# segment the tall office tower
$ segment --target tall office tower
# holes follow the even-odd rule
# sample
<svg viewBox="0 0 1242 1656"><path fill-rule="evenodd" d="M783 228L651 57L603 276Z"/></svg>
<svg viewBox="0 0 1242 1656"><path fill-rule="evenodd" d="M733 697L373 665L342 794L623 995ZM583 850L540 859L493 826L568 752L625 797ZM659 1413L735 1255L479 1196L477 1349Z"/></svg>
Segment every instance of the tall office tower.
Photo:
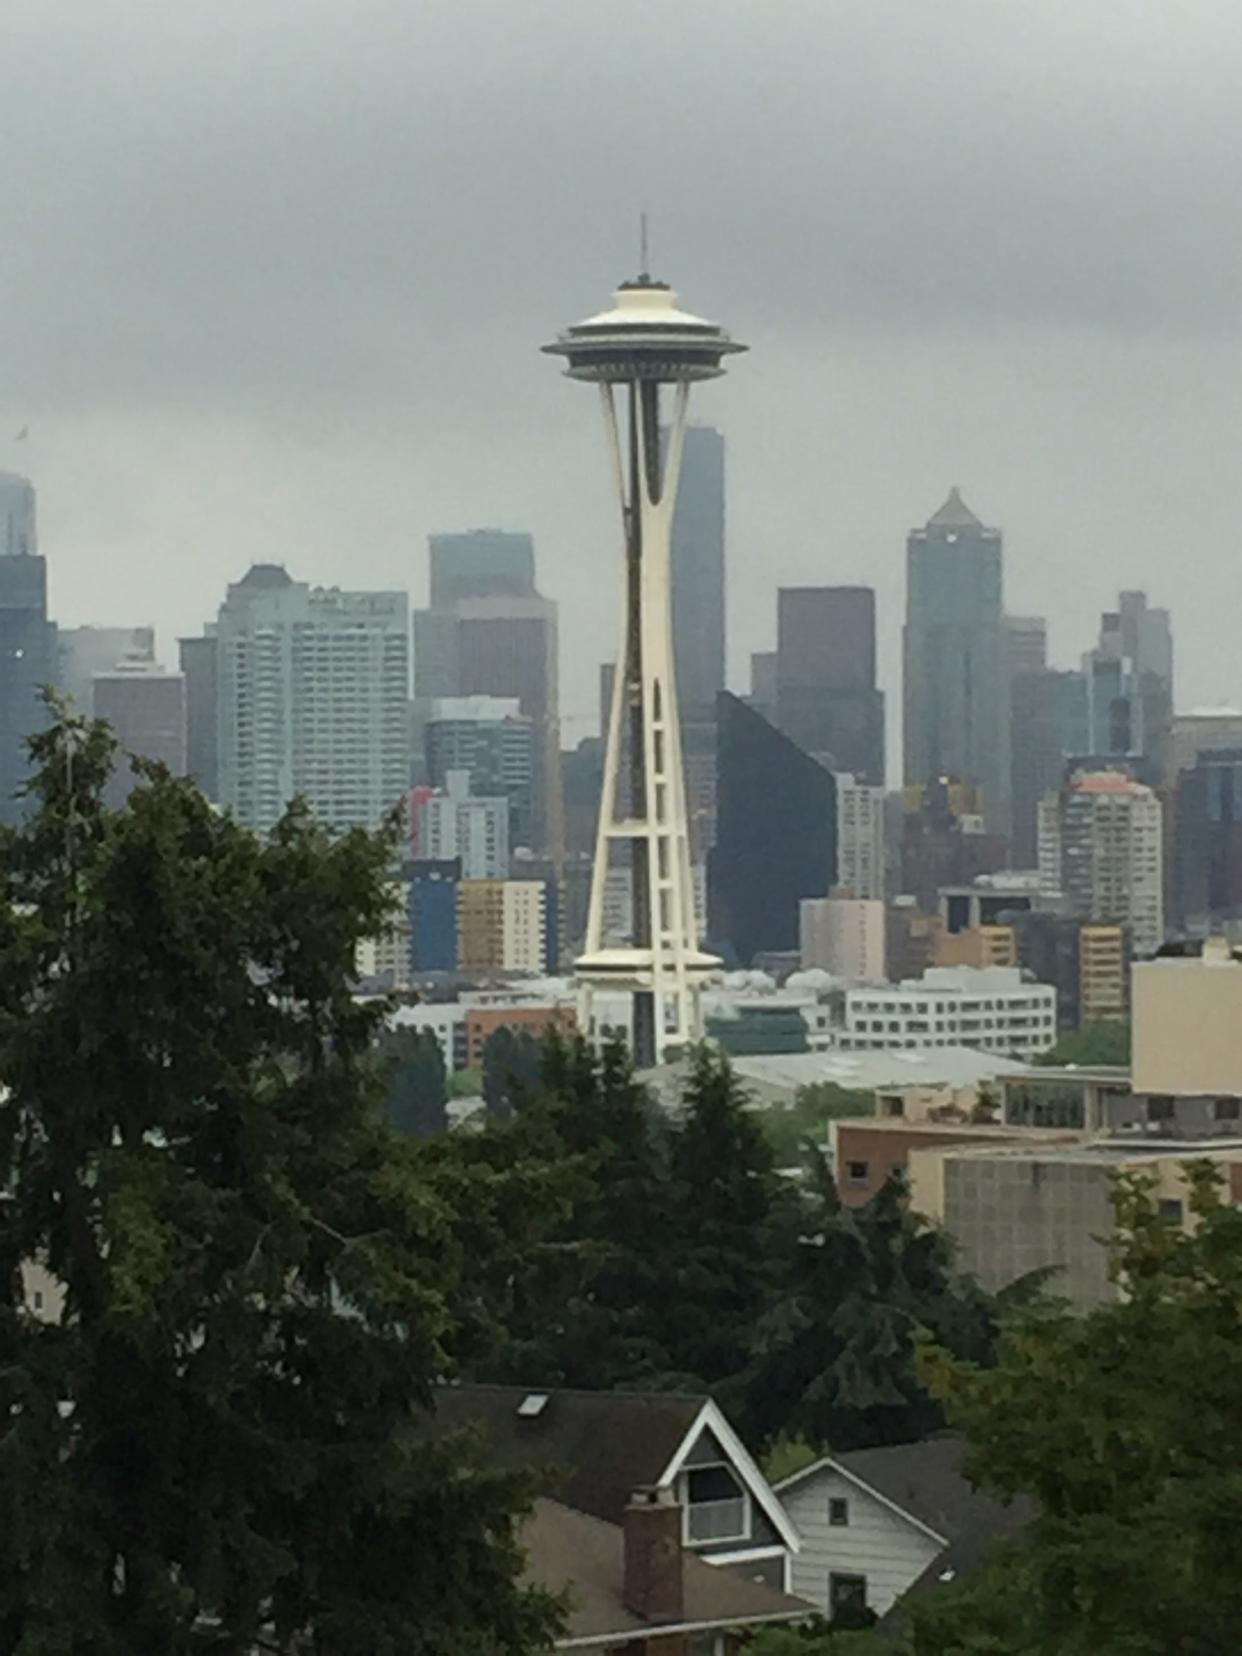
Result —
<svg viewBox="0 0 1242 1656"><path fill-rule="evenodd" d="M429 538L430 607L442 611L464 599L487 597L536 597L534 544L530 533L490 529L432 534Z"/></svg>
<svg viewBox="0 0 1242 1656"><path fill-rule="evenodd" d="M777 719L777 685L778 655L776 651L752 652L750 659L751 666L749 704L772 723Z"/></svg>
<svg viewBox="0 0 1242 1656"><path fill-rule="evenodd" d="M1084 655L1074 733L1074 753L1088 758L1128 758L1141 779L1157 785L1167 774L1173 699L1173 655L1169 612L1164 609L1149 609L1144 592L1122 591L1117 610L1102 614L1098 645Z"/></svg>
<svg viewBox="0 0 1242 1656"><path fill-rule="evenodd" d="M436 861L459 860L464 880L503 880L508 876L510 858L509 803L506 797L471 797L469 771L455 770L447 773L443 790L435 792L420 790L416 828L417 843L420 856Z"/></svg>
<svg viewBox="0 0 1242 1656"><path fill-rule="evenodd" d="M1177 776L1175 802L1176 830L1173 860L1173 910L1179 928L1196 935L1206 935L1242 918L1242 745L1232 749L1200 751L1196 762Z"/></svg>
<svg viewBox="0 0 1242 1656"><path fill-rule="evenodd" d="M1044 617L1004 615L1003 620L1006 649L1007 669L1011 677L1040 672L1047 668L1047 623Z"/></svg>
<svg viewBox="0 0 1242 1656"><path fill-rule="evenodd" d="M1228 706L1211 706L1192 709L1186 713L1175 715L1172 723L1166 779L1174 784L1181 772L1193 768L1203 755L1234 749L1242 749L1242 709Z"/></svg>
<svg viewBox="0 0 1242 1656"><path fill-rule="evenodd" d="M845 896L804 900L800 903L800 963L803 969L821 969L852 983L884 983L885 976L886 911L883 901Z"/></svg>
<svg viewBox="0 0 1242 1656"><path fill-rule="evenodd" d="M759 953L796 951L800 944L799 918L802 899L827 897L838 881L837 844L837 788L835 776L740 699L726 692L718 698L717 840L708 864L709 935L739 963L747 966Z"/></svg>
<svg viewBox="0 0 1242 1656"><path fill-rule="evenodd" d="M692 425L685 430L681 472L671 530L671 600L673 649L682 726L713 722L716 695L725 687L726 611L725 588L725 451L723 435L712 427Z"/></svg>
<svg viewBox="0 0 1242 1656"><path fill-rule="evenodd" d="M548 967L548 891L542 880L487 879L475 880L463 879L457 889L458 969L464 971L512 971L543 973Z"/></svg>
<svg viewBox="0 0 1242 1656"><path fill-rule="evenodd" d="M150 626L112 627L85 625L57 630L56 686L61 693L72 700L76 712L89 716L93 713L92 686L96 674L108 673L123 663L155 663L155 630Z"/></svg>
<svg viewBox="0 0 1242 1656"><path fill-rule="evenodd" d="M862 899L882 899L885 894L885 789L858 781L852 774L838 772L835 777L837 809L836 843L837 851L837 885L852 896Z"/></svg>
<svg viewBox="0 0 1242 1656"><path fill-rule="evenodd" d="M1035 981L1056 987L1058 1024L1064 1030L1092 1023L1123 1020L1128 1016L1131 949L1128 928L1119 924L1088 922L1078 917L1041 909L1008 915L1005 920L1016 936L1018 965Z"/></svg>
<svg viewBox="0 0 1242 1656"><path fill-rule="evenodd" d="M1163 885L1163 821L1160 801L1153 790L1118 771L1076 773L1059 791L1044 796L1039 813L1039 886L1045 897L1063 897L1070 911L1082 918L1128 926L1136 956L1152 954L1164 940Z"/></svg>
<svg viewBox="0 0 1242 1656"><path fill-rule="evenodd" d="M427 781L434 788L444 788L450 771L463 771L469 776L469 792L477 798L504 797L508 802L509 841L513 847L530 847L534 763L534 725L522 712L517 698L473 696L433 700L424 734Z"/></svg>
<svg viewBox="0 0 1242 1656"><path fill-rule="evenodd" d="M43 690L55 681L56 629L47 616L46 562L37 552L34 488L23 478L0 473L0 651L0 823L16 823L26 814L29 805L16 794L30 774L26 740L49 721L42 697Z"/></svg>
<svg viewBox="0 0 1242 1656"><path fill-rule="evenodd" d="M0 470L0 556L38 555L35 489L28 479Z"/></svg>
<svg viewBox="0 0 1242 1656"><path fill-rule="evenodd" d="M1082 686L1078 673L1045 669L1021 672L1011 678L1011 866L1031 870L1037 865L1037 832L1039 803L1046 793L1061 786L1067 759L1073 752L1074 705Z"/></svg>
<svg viewBox="0 0 1242 1656"><path fill-rule="evenodd" d="M432 701L482 695L515 699L535 727L529 834L535 850L559 857L563 854L559 770L558 645L556 604L537 593L533 542L530 535L493 529L430 536L430 606L414 613L414 705L416 741L422 743Z"/></svg>
<svg viewBox="0 0 1242 1656"><path fill-rule="evenodd" d="M1001 531L985 527L954 489L924 528L912 530L907 540L907 614L904 632L903 712L905 782L918 786L948 775L981 788L984 814L989 831L1009 833L1009 709L1006 667L1007 655L1003 613Z"/></svg>
<svg viewBox="0 0 1242 1656"><path fill-rule="evenodd" d="M884 695L876 688L876 632L874 591L864 587L781 588L778 595L778 641L776 671L776 724L799 746L835 770L851 772L873 785L883 785L885 772Z"/></svg>
<svg viewBox="0 0 1242 1656"><path fill-rule="evenodd" d="M293 797L303 795L318 818L331 828L377 827L408 791L408 605L403 592L355 592L314 588L293 580L282 567L260 563L230 587L217 619L219 803L258 832L269 832Z"/></svg>
<svg viewBox="0 0 1242 1656"><path fill-rule="evenodd" d="M186 772L208 799L214 801L218 798L218 643L212 623L201 636L178 639L179 665L186 687Z"/></svg>
<svg viewBox="0 0 1242 1656"><path fill-rule="evenodd" d="M626 586L621 645L608 733L607 754L586 946L575 967L582 999L580 1025L594 1035L592 1004L596 991L627 991L632 999L632 1050L639 1067L660 1061L668 1049L702 1038L701 985L719 963L699 948L682 756L682 736L674 669L671 600L671 535L682 462L691 382L720 375L724 356L740 349L722 329L680 310L671 289L644 273L616 291L611 309L569 329L544 349L567 358L567 375L599 385L624 525ZM614 850L626 861L632 879L633 925L628 948L604 948L603 903ZM665 416L667 442L662 446L661 390L673 388ZM618 388L625 408L619 424L616 406Z"/></svg>
<svg viewBox="0 0 1242 1656"><path fill-rule="evenodd" d="M131 767L130 756L162 762L174 776L186 774L186 688L183 674L167 672L151 660L136 659L95 675L90 693L94 716L110 724L118 745L115 769L105 791L105 802L115 809L122 805L139 780Z"/></svg>

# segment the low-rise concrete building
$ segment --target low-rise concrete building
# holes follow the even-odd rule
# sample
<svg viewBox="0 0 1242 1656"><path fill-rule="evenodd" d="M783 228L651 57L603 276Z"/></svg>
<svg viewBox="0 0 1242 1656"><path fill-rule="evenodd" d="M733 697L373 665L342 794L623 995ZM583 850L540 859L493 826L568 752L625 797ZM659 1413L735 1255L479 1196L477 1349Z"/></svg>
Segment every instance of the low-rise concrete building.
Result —
<svg viewBox="0 0 1242 1656"><path fill-rule="evenodd" d="M1132 975L1133 1015L1132 1069L1135 1091L1156 1095L1212 1095L1242 1099L1242 960L1222 938L1208 939L1199 956L1164 958L1136 965Z"/></svg>
<svg viewBox="0 0 1242 1656"><path fill-rule="evenodd" d="M1056 1037L1056 990L1050 986L1027 981L1014 969L929 968L921 978L890 987L847 990L844 997L843 1024L834 1041L843 1050L873 1050L897 1047L975 1046L989 1052L1030 1059L1054 1045Z"/></svg>

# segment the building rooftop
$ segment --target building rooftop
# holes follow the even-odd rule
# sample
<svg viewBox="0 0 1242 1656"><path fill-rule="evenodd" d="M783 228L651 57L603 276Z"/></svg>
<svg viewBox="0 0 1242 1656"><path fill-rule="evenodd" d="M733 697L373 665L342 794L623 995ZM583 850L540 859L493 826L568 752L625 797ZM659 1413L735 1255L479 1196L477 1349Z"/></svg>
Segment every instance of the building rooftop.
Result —
<svg viewBox="0 0 1242 1656"><path fill-rule="evenodd" d="M574 1648L627 1648L644 1634L661 1639L716 1629L805 1619L812 1609L806 1602L731 1570L716 1567L687 1551L682 1552L682 1615L674 1622L653 1623L628 1607L624 1598L625 1564L623 1528L555 1501L540 1499L522 1527L521 1539L527 1555L525 1577L531 1584L568 1596L564 1644Z"/></svg>
<svg viewBox="0 0 1242 1656"><path fill-rule="evenodd" d="M1107 770L1078 774L1069 783L1071 792L1083 794L1119 794L1142 796L1151 796L1151 789L1122 772Z"/></svg>
<svg viewBox="0 0 1242 1656"><path fill-rule="evenodd" d="M959 487L955 485L951 488L945 503L928 519L927 528L935 528L980 529L984 527L982 521L963 501Z"/></svg>
<svg viewBox="0 0 1242 1656"><path fill-rule="evenodd" d="M1021 1071L1027 1067L1020 1062L972 1048L948 1046L937 1048L842 1052L833 1050L804 1053L743 1056L732 1059L733 1069L744 1082L752 1082L761 1088L793 1092L800 1086L823 1082L854 1090L868 1091L900 1085L932 1085L967 1087L1000 1075ZM674 1080L688 1072L688 1066L666 1066L649 1074L657 1083Z"/></svg>
<svg viewBox="0 0 1242 1656"><path fill-rule="evenodd" d="M935 1153L956 1157L1049 1161L1085 1166L1121 1167L1169 1160L1192 1161L1205 1154L1215 1161L1234 1161L1242 1159L1242 1139L1180 1140L1154 1140L1145 1136L1137 1139L1081 1139L1077 1142L1043 1146L1032 1143L1004 1145L957 1145Z"/></svg>

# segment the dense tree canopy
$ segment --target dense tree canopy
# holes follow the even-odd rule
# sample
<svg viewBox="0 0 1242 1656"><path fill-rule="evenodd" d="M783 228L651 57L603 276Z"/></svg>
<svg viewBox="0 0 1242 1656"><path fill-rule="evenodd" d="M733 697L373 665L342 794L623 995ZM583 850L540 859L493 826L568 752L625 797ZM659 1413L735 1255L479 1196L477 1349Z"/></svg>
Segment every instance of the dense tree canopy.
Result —
<svg viewBox="0 0 1242 1656"><path fill-rule="evenodd" d="M379 1040L379 1052L385 1063L388 1086L386 1109L388 1119L399 1132L425 1138L447 1127L448 1086L443 1052L436 1034L430 1029L405 1026L383 1032Z"/></svg>
<svg viewBox="0 0 1242 1656"><path fill-rule="evenodd" d="M1062 1032L1054 1046L1037 1058L1036 1063L1046 1066L1064 1065L1125 1066L1131 1062L1131 1027L1127 1021L1101 1021L1085 1024L1078 1028Z"/></svg>
<svg viewBox="0 0 1242 1656"><path fill-rule="evenodd" d="M113 744L104 726L61 719L33 743L39 772L28 825L0 834L0 1211L0 1649L23 1656L175 1656L315 1651L323 1656L492 1656L542 1647L548 1607L519 1587L513 1517L526 1496L521 1483L473 1465L461 1444L426 1445L407 1426L437 1377L484 1361L523 1286L514 1261L540 1257L540 1228L561 1199L538 1161L500 1166L494 1145L441 1137L425 1147L386 1126L372 1045L381 1008L355 1002L348 990L358 941L384 924L389 843L359 832L332 840L295 806L264 843L211 809L193 787L149 767L120 813L101 804ZM63 1316L44 1323L24 1307L21 1267L37 1259L65 1288Z"/></svg>
<svg viewBox="0 0 1242 1656"><path fill-rule="evenodd" d="M1034 1499L1042 1514L978 1573L953 1589L941 1589L916 1616L913 1644L921 1656L1232 1656L1242 1621L1242 1574L1237 1567L1236 1544L1242 1513L1242 1212L1227 1203L1209 1165L1193 1170L1195 1230L1169 1225L1148 1180L1121 1179L1116 1196L1118 1227L1112 1250L1120 1298L1081 1318L1044 1309L1004 1335L998 1365L987 1372L937 1356L928 1359L932 1378L973 1445L972 1468L987 1486L1005 1495L1021 1491Z"/></svg>

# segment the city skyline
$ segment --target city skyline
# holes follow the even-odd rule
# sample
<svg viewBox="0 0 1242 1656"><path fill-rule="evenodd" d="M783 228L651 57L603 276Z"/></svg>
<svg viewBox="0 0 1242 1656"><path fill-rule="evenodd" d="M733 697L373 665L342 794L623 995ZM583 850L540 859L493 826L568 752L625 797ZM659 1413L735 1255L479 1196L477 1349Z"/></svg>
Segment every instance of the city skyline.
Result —
<svg viewBox="0 0 1242 1656"><path fill-rule="evenodd" d="M1093 640L1074 608L1098 609L1122 585L1159 592L1172 549L1192 546L1203 576L1178 595L1183 703L1242 700L1225 620L1242 605L1242 571L1232 567L1239 423L1231 362L1242 335L1233 279L1242 220L1218 166L1242 133L1232 85L1242 21L1198 0L1180 14L1175 53L1156 15L1113 30L1089 9L1053 0L1021 35L972 0L951 0L938 10L846 8L832 22L801 16L796 31L696 0L645 60L641 88L604 52L593 9L551 4L540 24L592 71L566 78L490 0L481 0L490 53L440 0L420 10L418 28L392 0L378 0L365 32L334 16L301 20L296 54L279 5L245 20L254 73L237 65L235 36L192 14L111 17L71 0L9 20L8 140L6 302L23 323L6 344L0 399L0 469L28 471L40 485L52 608L66 623L154 621L163 640L189 632L249 563L286 555L307 580L422 591L427 534L463 521L528 527L541 549L543 586L577 636L565 662L564 710L590 717L595 668L612 644L593 603L593 572L615 548L592 510L604 468L583 424L542 376L531 345L632 256L639 207L652 207L654 250L690 291L711 291L758 353L745 395L699 405L731 445L731 681L751 650L770 646L766 584L877 584L882 682L894 684L903 533L953 481L1006 536L1014 611L1049 614L1055 658L1071 663ZM760 63L783 87L761 120L742 91L739 65ZM975 70L966 104L924 72L940 53ZM619 135L641 112L642 154L622 177ZM583 135L572 160L546 163L561 130ZM677 48L682 26L696 35L694 76Z"/></svg>

